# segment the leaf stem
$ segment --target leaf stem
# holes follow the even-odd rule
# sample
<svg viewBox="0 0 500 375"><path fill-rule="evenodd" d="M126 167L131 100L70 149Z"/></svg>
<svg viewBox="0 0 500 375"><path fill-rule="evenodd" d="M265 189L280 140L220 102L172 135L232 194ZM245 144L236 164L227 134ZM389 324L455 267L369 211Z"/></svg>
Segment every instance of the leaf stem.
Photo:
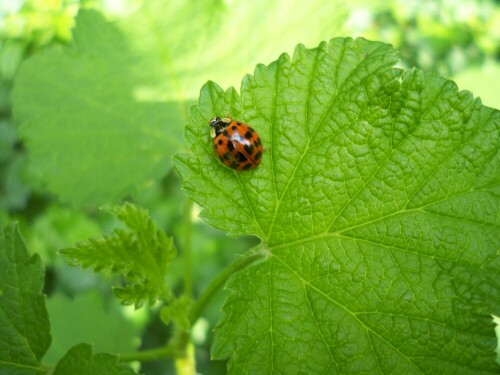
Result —
<svg viewBox="0 0 500 375"><path fill-rule="evenodd" d="M265 256L265 252L253 251L240 257L222 271L208 286L192 306L188 314L191 324L194 324L214 296L225 284L230 276ZM189 336L186 332L182 332L177 340L166 346L152 349L129 353L119 354L120 362L143 361L150 361L162 358L170 357L179 358L186 356L186 348L189 343Z"/></svg>
<svg viewBox="0 0 500 375"><path fill-rule="evenodd" d="M188 197L184 203L183 218L183 222L182 245L183 243L182 253L184 268L184 294L191 299L193 291L192 268L191 238L191 228L192 222L191 218L193 203Z"/></svg>
<svg viewBox="0 0 500 375"><path fill-rule="evenodd" d="M119 359L121 362L142 361L149 361L167 357L175 357L179 355L179 350L171 345L161 347L128 353L119 354Z"/></svg>
<svg viewBox="0 0 500 375"><path fill-rule="evenodd" d="M210 301L219 290L223 287L230 276L261 258L264 257L264 253L252 251L252 253L242 256L227 267L220 273L217 276L208 286L192 306L188 314L188 317L191 323L194 324Z"/></svg>

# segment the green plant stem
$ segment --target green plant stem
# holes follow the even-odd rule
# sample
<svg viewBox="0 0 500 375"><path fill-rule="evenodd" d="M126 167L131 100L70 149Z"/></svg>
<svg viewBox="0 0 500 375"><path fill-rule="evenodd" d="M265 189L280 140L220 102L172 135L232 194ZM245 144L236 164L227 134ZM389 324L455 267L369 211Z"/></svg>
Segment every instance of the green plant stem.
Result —
<svg viewBox="0 0 500 375"><path fill-rule="evenodd" d="M143 361L149 361L167 357L174 357L178 355L178 349L174 347L170 346L166 346L162 347L145 350L129 353L124 353L119 355L120 362Z"/></svg>
<svg viewBox="0 0 500 375"><path fill-rule="evenodd" d="M191 217L193 204L190 199L186 198L184 205L183 218L183 231L182 235L183 239L182 241L183 245L182 253L184 268L184 294L188 297L192 297L193 290L192 269L192 263L191 240L191 228L192 222Z"/></svg>
<svg viewBox="0 0 500 375"><path fill-rule="evenodd" d="M222 271L208 286L192 306L187 317L193 325L214 296L225 284L229 277L233 274L265 256L264 252L253 252L239 258ZM182 332L177 340L170 345L163 347L146 350L130 353L120 354L120 361L124 362L137 361L149 361L167 357L184 357L186 354L186 347L189 342L189 334L186 332Z"/></svg>
<svg viewBox="0 0 500 375"><path fill-rule="evenodd" d="M223 287L230 276L236 272L244 268L250 264L263 257L265 253L258 252L254 252L250 254L240 257L220 273L217 276L208 286L193 305L190 310L188 316L191 324L194 324L210 301L219 290Z"/></svg>
<svg viewBox="0 0 500 375"><path fill-rule="evenodd" d="M196 375L196 363L194 345L190 342L188 342L185 347L184 354L183 356L179 356L175 358L174 363L177 375Z"/></svg>

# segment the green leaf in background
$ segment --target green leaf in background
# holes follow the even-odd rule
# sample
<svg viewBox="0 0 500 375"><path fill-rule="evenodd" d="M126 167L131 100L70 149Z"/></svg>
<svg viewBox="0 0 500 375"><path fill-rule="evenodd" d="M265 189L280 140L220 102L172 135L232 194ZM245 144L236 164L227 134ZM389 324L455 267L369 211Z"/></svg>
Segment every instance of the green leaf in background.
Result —
<svg viewBox="0 0 500 375"><path fill-rule="evenodd" d="M26 247L16 224L5 226L0 221L0 351L0 374L27 374L46 373L41 366L41 359L46 352L51 342L49 321L45 304L45 299L41 292L44 278L43 266L38 255L29 256Z"/></svg>
<svg viewBox="0 0 500 375"><path fill-rule="evenodd" d="M44 359L45 363L54 364L73 346L82 342L92 342L94 350L98 352L117 353L131 352L137 349L140 344L140 327L124 316L123 309L115 299L106 303L101 295L95 292L78 295L72 300L61 294L52 295L47 301L47 307L51 320L52 343Z"/></svg>
<svg viewBox="0 0 500 375"><path fill-rule="evenodd" d="M118 362L118 357L116 356L104 353L99 353L92 355L92 346L88 344L79 344L70 349L66 355L60 360L55 369L54 375L130 375L137 374L128 366Z"/></svg>
<svg viewBox="0 0 500 375"><path fill-rule="evenodd" d="M225 92L213 82L203 87L199 104L191 112L192 123L186 128L186 139L193 154L175 156L175 166L184 179L183 189L204 208L201 215L212 225L236 236L255 234L263 241L258 250L266 255L265 260L234 275L228 285L232 293L224 305L225 316L217 328L212 354L215 359L229 358L229 373L381 373L410 374L497 373L499 368L495 361L496 340L491 314L500 315L500 209L499 192L500 164L500 112L483 106L467 92L459 92L453 82L416 70L395 69L396 53L390 46L375 42L338 38L311 50L299 45L292 59L285 54L268 66L258 65L254 74L243 79L240 96L233 88ZM213 153L207 122L212 116L228 114L249 124L258 131L266 149L261 166L250 172L236 172L223 167Z"/></svg>
<svg viewBox="0 0 500 375"><path fill-rule="evenodd" d="M311 0L306 2L298 0L257 0L249 2L232 2L217 0L198 1L194 0L181 0L173 2L166 2L162 0L145 0L142 5L141 10L119 23L119 27L126 33L133 47L161 65L169 79L164 82L165 86L163 94L168 100L196 99L199 94L199 88L209 79L228 85L238 84L242 75L246 73L254 66L263 61L268 61L283 51L292 51L297 42L317 44L321 41L340 32L347 16L346 2L336 1Z"/></svg>
<svg viewBox="0 0 500 375"><path fill-rule="evenodd" d="M0 207L0 211L6 211L10 209L23 209L30 193L30 189L25 184L24 178L27 162L27 158L19 150L18 144L19 138L14 123L10 121L2 119L0 115ZM4 111L8 113L8 109L2 107L2 99L0 93L0 114ZM1 81L0 83L0 92L1 90Z"/></svg>
<svg viewBox="0 0 500 375"><path fill-rule="evenodd" d="M149 63L147 58L129 49L127 41L115 26L106 22L97 12L83 11L78 15L75 36L75 46L64 49L52 49L27 61L22 67L14 91L15 111L16 119L21 125L20 132L27 144L33 166L47 182L49 189L76 205L90 203L109 203L135 191L152 179L158 179L170 169L170 155L179 149L180 129L176 124L183 122L178 104L141 100L140 93L161 76L161 72Z"/></svg>
<svg viewBox="0 0 500 375"><path fill-rule="evenodd" d="M48 207L44 214L39 216L33 221L29 227L30 230L25 235L29 248L35 249L42 259L43 263L47 266L55 265L57 261L63 263L62 258L57 254L57 250L68 246L82 239L98 235L102 232L96 220L86 213L79 210L69 208L65 206L54 205Z"/></svg>
<svg viewBox="0 0 500 375"><path fill-rule="evenodd" d="M163 231L159 229L149 216L147 211L127 202L125 205L113 207L108 210L129 228L128 230L120 229L115 229L112 234L78 243L74 246L59 251L65 256L71 265L86 268L92 268L96 271L125 275L128 283L124 288L115 288L115 294L125 304L135 304L137 308L147 301L151 304L155 303L156 299L169 300L172 294L165 282L165 277L169 267L175 257L176 253L172 238L168 238Z"/></svg>
<svg viewBox="0 0 500 375"><path fill-rule="evenodd" d="M467 88L468 87L474 87L474 93L479 92L481 93L481 99L483 104L494 108L500 108L500 98L498 94L498 88L500 85L500 65L495 65L491 64L480 68L469 68L454 76L453 78L459 87Z"/></svg>

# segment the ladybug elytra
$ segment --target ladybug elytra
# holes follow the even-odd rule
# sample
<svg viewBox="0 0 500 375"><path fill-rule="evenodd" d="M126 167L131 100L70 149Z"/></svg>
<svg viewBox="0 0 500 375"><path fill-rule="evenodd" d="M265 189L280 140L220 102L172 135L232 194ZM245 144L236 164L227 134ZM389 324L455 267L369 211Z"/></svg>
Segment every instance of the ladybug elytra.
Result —
<svg viewBox="0 0 500 375"><path fill-rule="evenodd" d="M226 118L214 117L209 123L212 128L211 133L215 151L222 163L229 168L242 171L255 169L260 163L263 155L263 147L259 136L256 131L247 124L230 118Z"/></svg>

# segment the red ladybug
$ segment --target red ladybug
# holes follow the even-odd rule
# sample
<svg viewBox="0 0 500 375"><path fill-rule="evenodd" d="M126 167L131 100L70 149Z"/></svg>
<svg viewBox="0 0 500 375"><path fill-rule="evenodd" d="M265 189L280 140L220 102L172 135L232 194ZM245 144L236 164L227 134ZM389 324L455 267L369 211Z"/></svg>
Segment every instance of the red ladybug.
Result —
<svg viewBox="0 0 500 375"><path fill-rule="evenodd" d="M214 117L209 123L212 128L211 133L215 151L222 163L229 168L242 171L255 169L260 163L263 155L263 147L259 136L255 130L245 123L229 118Z"/></svg>

